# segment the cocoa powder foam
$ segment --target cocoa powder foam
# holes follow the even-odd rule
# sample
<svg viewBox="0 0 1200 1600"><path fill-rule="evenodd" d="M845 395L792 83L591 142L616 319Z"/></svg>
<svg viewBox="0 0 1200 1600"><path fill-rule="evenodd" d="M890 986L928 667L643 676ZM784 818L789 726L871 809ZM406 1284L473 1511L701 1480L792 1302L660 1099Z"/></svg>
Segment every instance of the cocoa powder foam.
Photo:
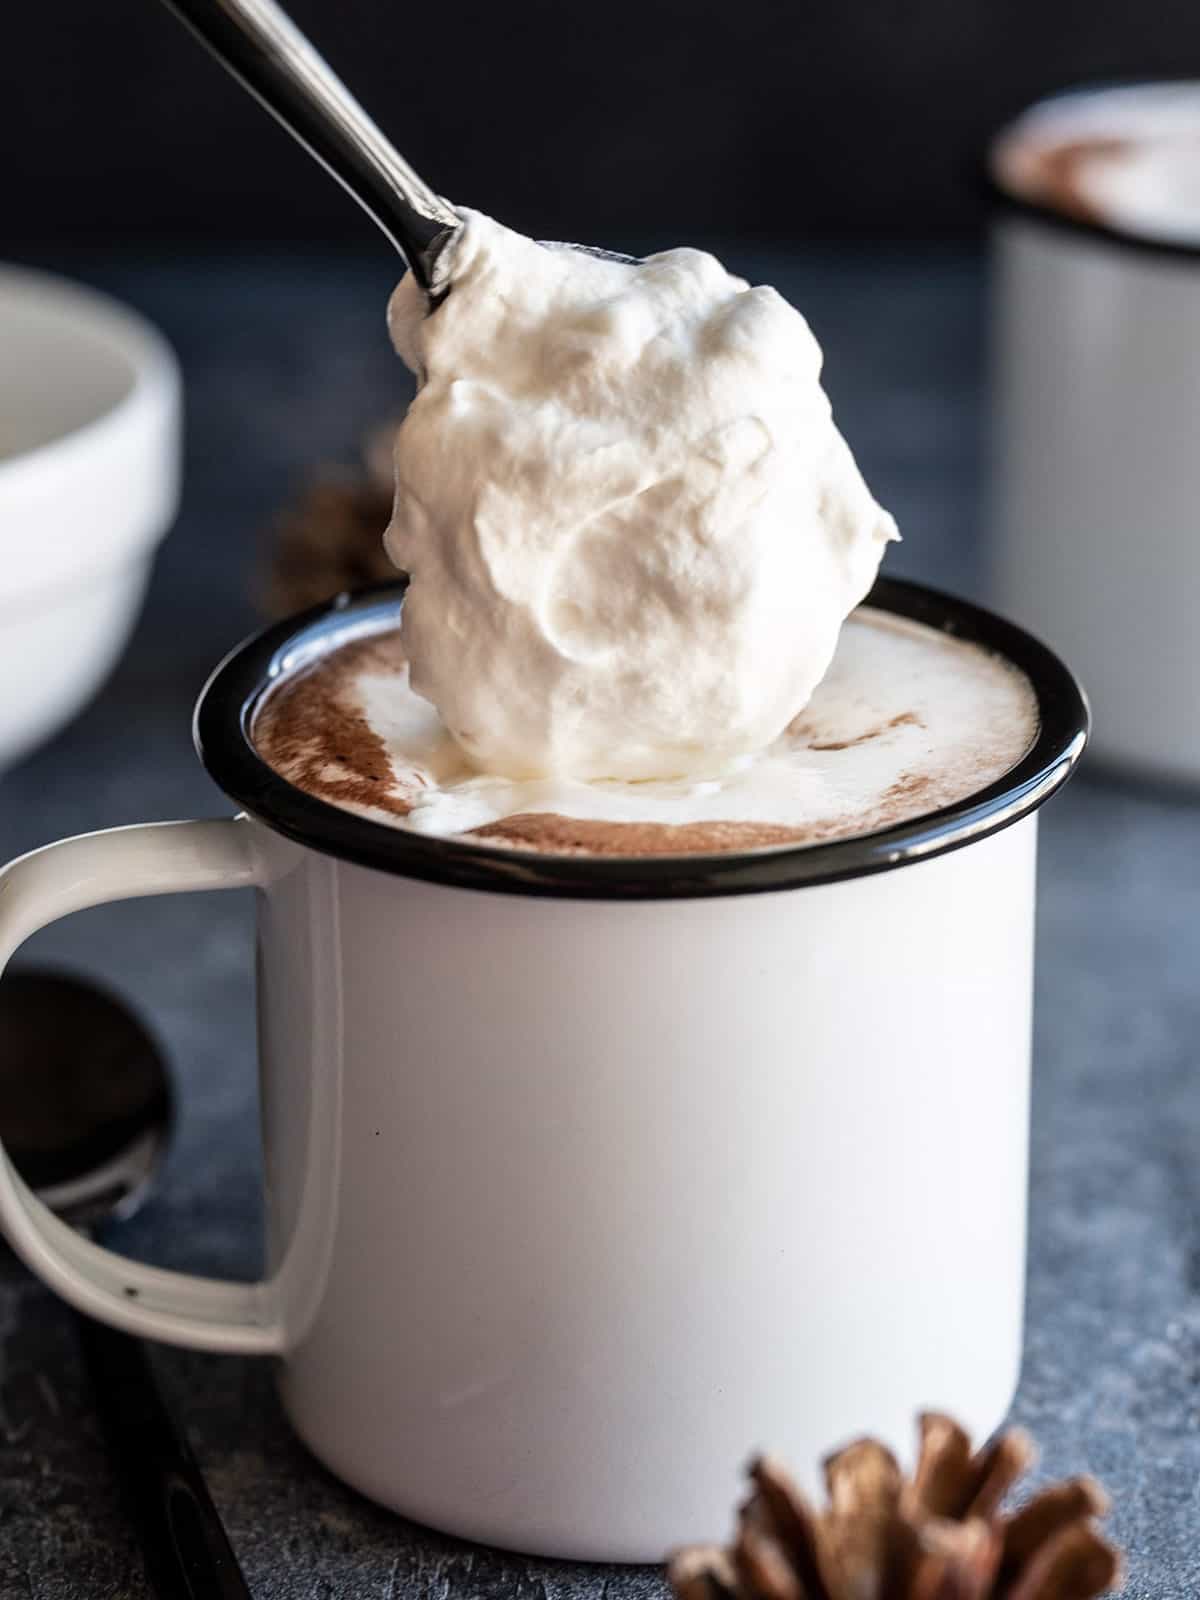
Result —
<svg viewBox="0 0 1200 1600"><path fill-rule="evenodd" d="M899 824L966 798L1006 774L1027 751L1037 732L1037 701L1027 678L1003 658L914 622L864 605L844 625L832 666L804 709L768 749L706 774L647 780L514 779L473 770L431 705L412 690L398 629L352 630L312 664L295 672L271 692L255 719L253 734L259 753L285 779L322 800L394 827L544 852L628 856L735 851L847 838Z"/></svg>
<svg viewBox="0 0 1200 1600"><path fill-rule="evenodd" d="M1067 93L1035 105L1012 123L994 142L991 152L992 173L1007 192L1077 219L1097 223L1137 237L1190 246L1200 245L1200 82L1160 82Z"/></svg>

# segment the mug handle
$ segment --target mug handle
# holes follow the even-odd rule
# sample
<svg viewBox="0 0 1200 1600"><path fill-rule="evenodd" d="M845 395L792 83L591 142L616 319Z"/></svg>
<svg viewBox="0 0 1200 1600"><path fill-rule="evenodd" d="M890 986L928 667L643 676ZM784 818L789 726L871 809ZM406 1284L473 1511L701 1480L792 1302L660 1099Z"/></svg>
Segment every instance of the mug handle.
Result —
<svg viewBox="0 0 1200 1600"><path fill-rule="evenodd" d="M284 1340L270 1284L225 1282L139 1264L88 1240L53 1214L23 1182L0 1146L0 1228L28 1267L53 1289L81 1311L120 1330L199 1350L262 1354L282 1351ZM247 819L237 818L144 824L78 836L34 850L0 870L0 972L18 947L35 931L71 912L114 901L158 894L255 886L262 879Z"/></svg>

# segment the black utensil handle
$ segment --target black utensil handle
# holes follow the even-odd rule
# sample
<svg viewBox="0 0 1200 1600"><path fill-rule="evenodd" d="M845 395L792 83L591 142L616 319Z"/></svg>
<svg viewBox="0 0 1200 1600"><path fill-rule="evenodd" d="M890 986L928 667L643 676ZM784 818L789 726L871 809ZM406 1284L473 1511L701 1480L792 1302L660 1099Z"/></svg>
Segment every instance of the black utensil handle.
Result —
<svg viewBox="0 0 1200 1600"><path fill-rule="evenodd" d="M143 1343L80 1315L78 1321L81 1343L110 1450L140 1534L148 1579L161 1600L251 1600L250 1592L193 1454L168 1409Z"/></svg>

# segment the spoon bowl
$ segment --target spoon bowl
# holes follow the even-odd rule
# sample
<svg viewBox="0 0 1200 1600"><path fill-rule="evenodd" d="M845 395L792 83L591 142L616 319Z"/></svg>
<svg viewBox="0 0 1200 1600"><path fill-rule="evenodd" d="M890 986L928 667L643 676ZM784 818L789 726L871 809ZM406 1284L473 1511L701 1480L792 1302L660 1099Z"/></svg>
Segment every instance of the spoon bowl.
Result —
<svg viewBox="0 0 1200 1600"><path fill-rule="evenodd" d="M114 995L94 984L59 973L17 970L0 979L0 1123L8 1153L21 1177L61 1218L84 1230L133 1215L147 1196L167 1150L174 1119L174 1102L163 1052L145 1025ZM148 1577L162 1600L251 1600L241 1570L196 1462L161 1393L149 1358L140 1341L77 1314L78 1332L96 1403L129 1507L140 1532Z"/></svg>
<svg viewBox="0 0 1200 1600"><path fill-rule="evenodd" d="M143 1023L117 998L90 982L44 971L16 971L0 981L0 1121L8 1151L20 1175L47 1205L72 1225L83 1228L130 1216L141 1206L165 1155L174 1122L173 1097L161 1049Z"/></svg>

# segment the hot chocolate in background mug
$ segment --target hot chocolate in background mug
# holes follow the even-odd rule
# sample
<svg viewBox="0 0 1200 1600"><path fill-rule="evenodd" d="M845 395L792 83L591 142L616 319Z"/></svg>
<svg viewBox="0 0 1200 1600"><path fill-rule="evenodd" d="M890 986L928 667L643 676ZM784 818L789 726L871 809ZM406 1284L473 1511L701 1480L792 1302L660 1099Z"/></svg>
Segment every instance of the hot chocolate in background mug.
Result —
<svg viewBox="0 0 1200 1600"><path fill-rule="evenodd" d="M1051 652L1014 626L959 600L884 579L870 603L997 652L1028 675L1039 705L1035 742L1005 777L957 804L862 838L721 855L634 858L543 855L402 831L338 809L283 781L260 759L249 729L266 689L400 602L395 589L329 605L241 645L209 680L196 713L197 743L208 771L244 812L231 819L142 825L61 841L14 861L0 876L0 958L54 918L107 901L187 890L256 886L267 1276L257 1284L221 1283L139 1264L97 1246L56 1219L0 1160L0 1225L27 1264L76 1307L117 1327L187 1347L276 1356L285 1411L314 1454L359 1490L412 1518L467 1537L545 1555L642 1561L723 1527L746 1454L767 1445L802 1463L865 1431L908 1453L913 1412L936 1404L984 1436L1001 1421L1016 1387L1022 1345L1037 809L1069 776L1085 746L1088 711L1075 679Z"/></svg>

